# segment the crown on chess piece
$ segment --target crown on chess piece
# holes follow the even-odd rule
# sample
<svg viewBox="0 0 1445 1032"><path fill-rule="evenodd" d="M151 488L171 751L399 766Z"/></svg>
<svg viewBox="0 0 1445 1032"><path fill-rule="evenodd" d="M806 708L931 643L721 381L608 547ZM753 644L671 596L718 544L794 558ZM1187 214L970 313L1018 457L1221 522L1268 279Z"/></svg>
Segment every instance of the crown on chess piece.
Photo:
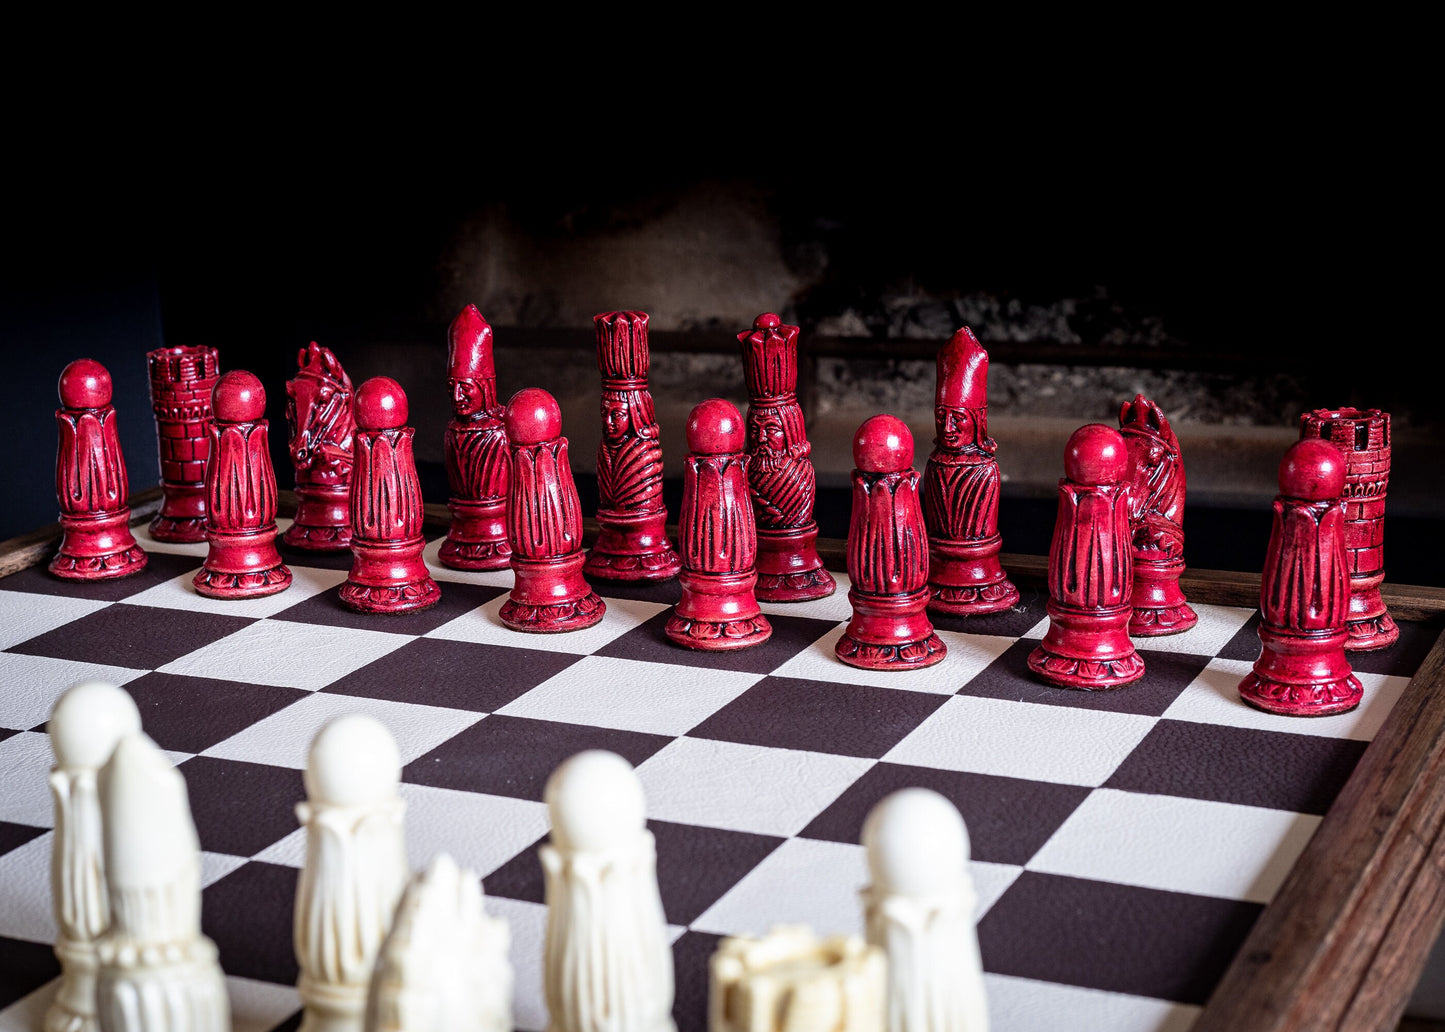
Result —
<svg viewBox="0 0 1445 1032"><path fill-rule="evenodd" d="M757 317L753 329L737 334L743 349L744 374L749 395L755 401L792 399L796 391L797 373L796 345L800 327L783 323L776 314L766 313Z"/></svg>

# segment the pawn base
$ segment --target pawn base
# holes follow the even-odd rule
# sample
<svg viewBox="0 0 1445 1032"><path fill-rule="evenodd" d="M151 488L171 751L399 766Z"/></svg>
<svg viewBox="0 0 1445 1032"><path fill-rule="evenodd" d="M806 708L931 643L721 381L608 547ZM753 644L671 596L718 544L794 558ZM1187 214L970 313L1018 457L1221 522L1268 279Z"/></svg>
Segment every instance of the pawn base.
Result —
<svg viewBox="0 0 1445 1032"><path fill-rule="evenodd" d="M581 551L551 559L527 559L513 552L510 563L514 576L514 585L508 600L499 610L499 618L508 628L525 633L562 633L592 626L601 621L606 613L606 604L581 575L584 559Z"/></svg>
<svg viewBox="0 0 1445 1032"><path fill-rule="evenodd" d="M1128 632L1131 637L1143 637L1162 636L1182 633L1195 627L1198 622L1198 616L1186 602L1174 607L1152 608L1134 608L1128 627Z"/></svg>
<svg viewBox="0 0 1445 1032"><path fill-rule="evenodd" d="M289 547L302 551L320 553L343 552L349 550L351 538L351 527L309 526L294 522L280 538Z"/></svg>
<svg viewBox="0 0 1445 1032"><path fill-rule="evenodd" d="M337 590L340 603L357 612L386 615L406 613L426 609L435 605L440 600L440 588L429 575L424 579L398 585L370 586L348 581Z"/></svg>
<svg viewBox="0 0 1445 1032"><path fill-rule="evenodd" d="M349 510L349 488L346 484L332 485L309 485L297 484L298 503L292 524L282 537L284 543L297 550L320 553L345 551L349 549L352 535Z"/></svg>
<svg viewBox="0 0 1445 1032"><path fill-rule="evenodd" d="M681 560L665 533L666 510L635 512L599 509L597 516L599 531L595 544L586 555L584 570L587 576L604 580L625 581L664 581L677 576L681 569Z"/></svg>
<svg viewBox="0 0 1445 1032"><path fill-rule="evenodd" d="M667 620L664 630L669 639L683 647L703 651L728 651L760 645L772 636L772 625L761 612L755 594L756 572L750 569L733 573L713 573L691 570L683 570L680 576L682 597Z"/></svg>
<svg viewBox="0 0 1445 1032"><path fill-rule="evenodd" d="M667 621L664 629L668 638L678 645L700 651L725 651L747 648L762 644L772 636L772 625L761 612L755 617L726 621L689 620L674 613Z"/></svg>
<svg viewBox="0 0 1445 1032"><path fill-rule="evenodd" d="M89 581L122 578L142 572L148 564L148 556L139 545L133 545L127 549L102 555L81 556L68 554L63 551L52 558L48 568L51 574L62 579Z"/></svg>
<svg viewBox="0 0 1445 1032"><path fill-rule="evenodd" d="M140 572L148 565L148 556L136 542L129 527L130 508L124 507L111 512L85 517L61 516L63 535L57 554L52 558L48 568L52 575L67 580L90 581L123 578Z"/></svg>
<svg viewBox="0 0 1445 1032"><path fill-rule="evenodd" d="M439 561L449 568L472 571L489 571L505 569L510 565L511 552L506 529L506 498L481 501L451 498L448 506L451 516L447 537L439 550Z"/></svg>
<svg viewBox="0 0 1445 1032"><path fill-rule="evenodd" d="M205 541L205 530L206 522L204 516L196 518L189 517L172 519L158 515L154 517L148 527L148 532L154 540L167 543L197 543Z"/></svg>
<svg viewBox="0 0 1445 1032"><path fill-rule="evenodd" d="M851 588L849 595L853 615L843 635L835 645L835 656L845 664L863 669L897 671L927 667L942 661L946 657L947 647L935 632L926 614L929 592L926 587L917 592L895 596L869 595Z"/></svg>
<svg viewBox="0 0 1445 1032"><path fill-rule="evenodd" d="M760 601L784 603L806 601L831 596L836 590L836 581L826 569L816 549L817 527L815 522L804 527L780 530L758 529L757 579L754 596Z"/></svg>
<svg viewBox="0 0 1445 1032"><path fill-rule="evenodd" d="M193 585L198 594L217 599L244 599L268 596L281 592L291 585L294 576L286 565L278 565L267 569L234 573L203 569L193 578Z"/></svg>
<svg viewBox="0 0 1445 1032"><path fill-rule="evenodd" d="M365 541L353 537L351 548L354 558L348 579L337 591L342 604L357 612L375 614L399 614L430 608L440 600L440 590L421 558L425 539L419 537L389 542Z"/></svg>
<svg viewBox="0 0 1445 1032"><path fill-rule="evenodd" d="M212 530L208 532L209 551L202 568L192 580L198 594L217 599L241 599L268 596L284 590L292 583L292 573L283 563L276 546L276 526L272 523L263 528L234 533Z"/></svg>
<svg viewBox="0 0 1445 1032"><path fill-rule="evenodd" d="M1344 650L1345 631L1301 633L1282 630L1263 623L1257 629L1261 642L1261 652L1250 673L1240 683L1239 690L1242 700L1258 709L1281 715L1306 717L1336 715L1354 710L1362 702L1363 687L1352 671Z"/></svg>
<svg viewBox="0 0 1445 1032"><path fill-rule="evenodd" d="M537 605L522 603L510 599L499 609L499 618L508 628L525 633L563 633L590 627L598 623L605 614L605 603L596 592L590 592L582 598L564 603Z"/></svg>
<svg viewBox="0 0 1445 1032"><path fill-rule="evenodd" d="M1089 691L1116 689L1140 680L1145 672L1145 663L1134 648L1126 629L1133 611L1130 604L1094 609L1081 609L1051 600L1045 606L1051 621L1044 640L1028 656L1028 668L1040 679L1056 687Z"/></svg>
<svg viewBox="0 0 1445 1032"><path fill-rule="evenodd" d="M1033 650L1028 659L1029 669L1042 679L1057 687L1090 691L1116 689L1139 680L1145 672L1144 660L1135 653L1115 660L1090 660L1055 655L1040 646Z"/></svg>
<svg viewBox="0 0 1445 1032"><path fill-rule="evenodd" d="M1269 680L1256 673L1251 673L1238 685L1241 699L1254 708L1279 715L1307 717L1328 716L1349 712L1357 708L1362 700L1363 692L1362 685L1353 674L1339 680L1314 684L1291 684Z"/></svg>
<svg viewBox="0 0 1445 1032"><path fill-rule="evenodd" d="M1001 535L995 534L989 537L970 540L952 540L936 537L929 537L929 610L937 613L958 616L984 615L1012 608L1019 602L1020 592L1008 579L997 558L1001 545Z"/></svg>
<svg viewBox="0 0 1445 1032"><path fill-rule="evenodd" d="M505 542L461 542L449 538L441 545L438 558L441 563L449 568L467 571L493 571L509 568L511 553L510 546Z"/></svg>

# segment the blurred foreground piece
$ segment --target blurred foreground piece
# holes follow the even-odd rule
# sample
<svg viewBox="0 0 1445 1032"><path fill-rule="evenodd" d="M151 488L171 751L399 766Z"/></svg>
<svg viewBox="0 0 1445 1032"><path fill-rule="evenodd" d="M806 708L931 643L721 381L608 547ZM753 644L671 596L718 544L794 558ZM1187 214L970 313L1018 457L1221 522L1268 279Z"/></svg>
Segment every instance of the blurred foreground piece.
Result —
<svg viewBox="0 0 1445 1032"><path fill-rule="evenodd" d="M1132 535L1129 519L1129 457L1125 440L1117 430L1102 424L1088 424L1071 434L1065 453L1065 476L1059 483L1059 507L1049 553L1048 578L1050 597L1046 605L1050 621L1044 640L1028 657L1028 667L1040 678L1059 687L1092 690L1114 689L1141 679L1146 669L1127 632L1132 613Z"/></svg>
<svg viewBox="0 0 1445 1032"><path fill-rule="evenodd" d="M1132 637L1178 634L1197 625L1198 619L1177 583L1185 569L1183 523L1186 481L1180 446L1168 420L1158 406L1141 394L1120 408L1120 426L1131 463L1129 502L1133 566L1132 615L1127 629Z"/></svg>
<svg viewBox="0 0 1445 1032"><path fill-rule="evenodd" d="M756 582L757 532L747 480L748 458L742 451L745 441L742 417L730 402L717 398L702 402L691 411L686 432L689 453L685 461L679 535L682 552L681 598L665 624L665 633L673 641L688 648L707 651L733 650L760 645L771 637L772 626L761 612L754 590Z"/></svg>
<svg viewBox="0 0 1445 1032"><path fill-rule="evenodd" d="M1001 476L995 454L998 445L987 434L987 390L988 356L968 327L960 328L937 356L935 446L924 469L923 509L929 537L929 610L952 615L985 614L1013 607L1020 595L999 564L998 508Z"/></svg>
<svg viewBox="0 0 1445 1032"><path fill-rule="evenodd" d="M1350 582L1350 596L1345 647L1347 651L1369 651L1385 648L1397 642L1400 630L1386 608L1379 588L1385 577L1383 554L1384 519L1391 458L1390 415L1379 410L1321 409L1302 416L1301 437L1326 439L1337 446L1345 456L1345 482L1342 494L1346 549Z"/></svg>
<svg viewBox="0 0 1445 1032"><path fill-rule="evenodd" d="M566 438L561 435L561 412L553 396L539 388L525 388L513 396L506 407L505 421L511 456L511 490L508 502L507 523L514 583L507 602L499 609L499 619L513 630L532 633L557 633L591 627L605 616L606 604L584 579L581 505L571 471Z"/></svg>
<svg viewBox="0 0 1445 1032"><path fill-rule="evenodd" d="M286 383L290 457L294 468L297 508L292 526L283 534L283 541L292 548L314 552L346 551L350 543L349 492L352 472L355 427L354 394L351 381L332 352L314 342L298 352L298 374Z"/></svg>
<svg viewBox="0 0 1445 1032"><path fill-rule="evenodd" d="M865 820L862 836L873 883L863 891L868 942L886 953L888 974L888 1027L891 1032L987 1032L989 1026L982 967L975 923L977 899L969 869L970 843L961 815L944 796L924 788L908 788L893 793L875 805Z"/></svg>
<svg viewBox="0 0 1445 1032"><path fill-rule="evenodd" d="M121 737L99 778L107 887L112 924L98 942L97 1011L102 1032L230 1032L228 993L213 941L200 933L201 869L199 841L189 807L185 780L154 742L141 733Z"/></svg>
<svg viewBox="0 0 1445 1032"><path fill-rule="evenodd" d="M905 423L893 416L881 413L865 421L855 435L852 508L847 543L847 568L852 584L848 597L854 611L845 631L834 647L836 656L844 663L865 669L904 670L934 665L945 658L946 646L937 636L925 611L929 601L927 533L918 495L919 475L912 467L914 452L912 436Z"/></svg>
<svg viewBox="0 0 1445 1032"><path fill-rule="evenodd" d="M827 597L836 591L836 581L825 568L816 548L818 529L814 517L816 477L802 411L796 396L798 326L782 324L777 314L758 315L751 330L738 335L750 400L747 417L748 480L756 522L758 543L756 599L764 602L791 602Z"/></svg>
<svg viewBox="0 0 1445 1032"><path fill-rule="evenodd" d="M589 750L572 756L557 767L547 782L544 795L551 821L551 840L540 847L548 912L544 961L544 993L550 1016L549 1032L675 1032L671 1011L674 995L672 958L657 880L655 839L646 827L645 802L640 780L625 759L609 751Z"/></svg>
<svg viewBox="0 0 1445 1032"><path fill-rule="evenodd" d="M163 499L161 508L148 527L152 537L158 541L195 543L205 541L205 470L210 444L207 428L212 416L212 393L219 374L218 350L205 346L180 346L158 349L147 354L152 405L157 426Z"/></svg>
<svg viewBox="0 0 1445 1032"><path fill-rule="evenodd" d="M449 351L448 383L454 412L444 435L444 454L450 489L448 506L451 517L447 536L440 549L439 560L448 567L466 570L494 570L507 568L510 554L506 528L507 495L510 488L510 460L502 407L498 402L492 329L474 305L467 305L454 319L448 331Z"/></svg>
<svg viewBox="0 0 1445 1032"><path fill-rule="evenodd" d="M1251 673L1238 686L1242 700L1260 709L1289 716L1326 716L1350 711L1359 705L1364 692L1345 655L1346 625L1350 601L1349 558L1345 544L1346 522L1340 497L1346 481L1346 457L1329 441L1307 437L1289 447L1279 469L1280 494L1273 503L1273 521L1262 577L1258 633L1262 648Z"/></svg>
<svg viewBox="0 0 1445 1032"><path fill-rule="evenodd" d="M369 985L377 953L392 923L395 907L409 876L403 836L404 803L398 793L401 763L391 732L373 717L351 713L330 721L312 740L304 778L308 800L296 805L297 817L306 830L306 857L296 896L294 943L301 974L297 989L305 1007L301 1032L361 1032Z"/></svg>
<svg viewBox="0 0 1445 1032"><path fill-rule="evenodd" d="M886 964L883 951L854 936L836 936L821 941L807 926L778 926L761 939L724 938L709 962L709 1032L884 1032Z"/></svg>
<svg viewBox="0 0 1445 1032"><path fill-rule="evenodd" d="M602 376L602 436L597 457L599 499L597 540L586 557L585 573L610 581L668 580L677 574L681 560L665 534L666 510L662 495L663 459L652 396L647 383L649 360L647 313L622 311L595 315L598 366Z"/></svg>

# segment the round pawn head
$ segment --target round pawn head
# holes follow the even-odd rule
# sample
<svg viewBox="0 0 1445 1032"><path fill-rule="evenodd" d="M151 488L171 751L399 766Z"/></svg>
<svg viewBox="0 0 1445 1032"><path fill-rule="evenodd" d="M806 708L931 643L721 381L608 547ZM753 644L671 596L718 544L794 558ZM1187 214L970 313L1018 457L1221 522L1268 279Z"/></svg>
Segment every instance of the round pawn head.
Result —
<svg viewBox="0 0 1445 1032"><path fill-rule="evenodd" d="M346 714L330 721L317 734L311 743L304 779L308 797L314 803L336 806L351 806L372 804L395 797L402 773L398 749L392 735L380 721L365 714Z"/></svg>
<svg viewBox="0 0 1445 1032"><path fill-rule="evenodd" d="M781 319L777 314L771 313L763 313L756 317L753 325L755 329L768 330L776 329L781 326Z"/></svg>
<svg viewBox="0 0 1445 1032"><path fill-rule="evenodd" d="M1130 465L1126 442L1119 431L1104 424L1089 424L1078 429L1071 436L1067 444L1064 457L1065 477L1071 482L1086 486L1097 486L1121 483L1129 477Z"/></svg>
<svg viewBox="0 0 1445 1032"><path fill-rule="evenodd" d="M945 893L955 888L966 873L970 852L970 843L963 820L954 805L937 792L922 788L907 788L892 793L874 806L865 821L861 835L875 888L884 893L911 896L924 896Z"/></svg>
<svg viewBox="0 0 1445 1032"><path fill-rule="evenodd" d="M140 715L133 699L124 689L103 681L80 681L64 692L52 709L47 727L58 765L62 767L99 769L107 762L120 738L141 731Z"/></svg>
<svg viewBox="0 0 1445 1032"><path fill-rule="evenodd" d="M645 829L645 800L640 780L626 760L614 753L603 750L588 750L570 757L554 770L545 787L544 800L549 808L553 845L561 850L587 852L607 850L629 842Z"/></svg>
<svg viewBox="0 0 1445 1032"><path fill-rule="evenodd" d="M911 468L914 456L914 445L911 433L903 421L889 414L881 414L871 417L862 424L854 437L852 446L854 462L858 470L867 473L896 473Z"/></svg>
<svg viewBox="0 0 1445 1032"><path fill-rule="evenodd" d="M398 382L389 377L379 376L365 381L358 390L355 399L355 416L358 427L363 430L376 431L400 428L406 425L409 417L409 408L406 394Z"/></svg>
<svg viewBox="0 0 1445 1032"><path fill-rule="evenodd" d="M561 436L561 416L560 407L553 396L541 388L529 387L516 392L506 406L504 418L508 441L521 445L534 445L555 440Z"/></svg>
<svg viewBox="0 0 1445 1032"><path fill-rule="evenodd" d="M58 386L61 403L65 408L72 409L99 408L110 404L113 396L112 379L107 369L100 363L91 359L79 359L68 364L60 375Z"/></svg>
<svg viewBox="0 0 1445 1032"><path fill-rule="evenodd" d="M1287 450L1280 465L1278 479L1281 495L1308 501L1323 501L1339 498L1344 490L1346 471L1346 460L1344 454L1336 445L1319 438L1306 438L1298 441Z"/></svg>
<svg viewBox="0 0 1445 1032"><path fill-rule="evenodd" d="M212 406L215 419L222 422L234 423L258 421L264 417L266 397L261 381L253 374L243 370L233 370L222 375L213 387Z"/></svg>
<svg viewBox="0 0 1445 1032"><path fill-rule="evenodd" d="M739 453L746 447L746 428L739 410L731 402L721 398L713 398L696 405L690 414L686 427L686 437L689 452L702 455L717 455Z"/></svg>

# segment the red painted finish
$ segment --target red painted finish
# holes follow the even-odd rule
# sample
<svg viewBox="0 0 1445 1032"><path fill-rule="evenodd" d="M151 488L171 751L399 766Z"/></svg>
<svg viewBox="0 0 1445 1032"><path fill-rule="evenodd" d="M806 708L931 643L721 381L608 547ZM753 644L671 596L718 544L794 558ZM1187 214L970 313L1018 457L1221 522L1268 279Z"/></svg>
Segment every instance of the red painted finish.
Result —
<svg viewBox="0 0 1445 1032"><path fill-rule="evenodd" d="M1133 610L1128 629L1132 637L1178 634L1195 626L1199 621L1178 584L1185 569L1183 523L1186 481L1179 443L1165 415L1155 403L1141 395L1120 407L1120 426L1130 458L1130 517L1134 571L1132 602Z"/></svg>
<svg viewBox="0 0 1445 1032"><path fill-rule="evenodd" d="M208 424L209 448L205 479L208 553L202 568L192 580L197 593L218 599L242 599L267 596L283 591L292 584L292 572L284 565L276 546L277 485L268 445L268 421L264 418L265 392L259 379L247 371L231 371L221 376L214 387L212 402L213 420Z"/></svg>
<svg viewBox="0 0 1445 1032"><path fill-rule="evenodd" d="M69 364L60 375L58 387L62 407L56 411L59 437L57 454L56 485L63 535L58 552L49 563L50 573L71 580L99 580L123 577L142 571L149 561L129 530L128 478L117 430L110 374L99 362L82 358Z"/></svg>
<svg viewBox="0 0 1445 1032"><path fill-rule="evenodd" d="M598 538L586 558L585 573L601 579L624 581L661 581L677 575L682 562L665 533L666 511L662 496L663 460L653 401L647 382L649 359L647 313L633 311L619 311L595 315L598 366L602 376L602 437L597 456L599 497Z"/></svg>
<svg viewBox="0 0 1445 1032"><path fill-rule="evenodd" d="M511 549L510 564L515 580L508 600L499 611L500 620L514 630L531 633L558 633L586 628L599 622L605 614L605 603L583 577L582 509L570 468L566 438L561 436L561 413L555 399L541 388L526 388L516 393L506 406L504 419L511 457L511 486L507 514L508 537Z"/></svg>
<svg viewBox="0 0 1445 1032"><path fill-rule="evenodd" d="M1239 687L1241 698L1252 706L1273 713L1292 716L1327 716L1354 710L1363 698L1362 685L1352 672L1345 650L1350 599L1350 564L1346 544L1346 519L1341 497L1346 481L1346 457L1334 444L1309 436L1293 444L1280 463L1280 494L1273 504L1274 517L1261 583L1260 655Z"/></svg>
<svg viewBox="0 0 1445 1032"><path fill-rule="evenodd" d="M1058 687L1088 690L1114 689L1141 679L1146 669L1129 636L1127 628L1133 612L1132 534L1129 519L1129 456L1123 435L1104 424L1089 424L1073 432L1065 451L1065 477L1059 481L1059 508L1049 554L1048 579L1050 598L1045 606L1051 622L1043 642L1028 657L1029 668L1039 678Z"/></svg>
<svg viewBox="0 0 1445 1032"><path fill-rule="evenodd" d="M747 417L748 482L757 524L758 544L756 598L770 602L791 602L827 597L836 591L836 581L824 567L815 545L818 532L814 516L817 483L801 407L796 396L798 326L783 324L777 314L765 313L756 317L752 330L738 334L750 400Z"/></svg>
<svg viewBox="0 0 1445 1032"><path fill-rule="evenodd" d="M508 568L511 553L506 526L507 497L510 487L510 458L502 408L498 401L493 351L493 330L474 305L466 305L449 327L449 387L454 413L445 430L444 452L450 488L449 509L451 516L447 537L440 548L439 559L445 566L466 570L495 570Z"/></svg>
<svg viewBox="0 0 1445 1032"><path fill-rule="evenodd" d="M894 416L880 413L863 422L853 441L854 460L852 509L847 542L847 569L853 585L848 595L854 614L834 650L843 663L868 670L904 670L931 666L946 657L946 647L935 633L926 611L929 599L927 535L919 495L919 475L911 466L915 449L909 428Z"/></svg>
<svg viewBox="0 0 1445 1032"><path fill-rule="evenodd" d="M332 351L313 342L297 353L298 374L287 382L287 419L289 430L289 451L295 475L298 504L292 526L283 534L283 541L290 547L313 552L332 552L348 550L351 537L349 497L355 434L354 393L352 383Z"/></svg>
<svg viewBox="0 0 1445 1032"><path fill-rule="evenodd" d="M405 425L409 411L406 394L394 379L377 376L362 383L354 398L357 427L354 443L354 464L349 499L353 561L348 579L339 589L339 601L357 612L395 614L427 609L439 602L440 590L423 561L423 501L414 458L414 428Z"/></svg>
<svg viewBox="0 0 1445 1032"><path fill-rule="evenodd" d="M1349 651L1367 651L1386 648L1399 639L1399 628L1388 612L1379 589L1385 577L1383 554L1384 518L1391 457L1390 415L1377 409L1361 410L1349 408L1336 410L1320 409L1302 416L1301 436L1325 439L1335 444L1345 454L1345 482L1342 496L1351 591L1345 648Z"/></svg>
<svg viewBox="0 0 1445 1032"><path fill-rule="evenodd" d="M743 419L734 405L718 397L701 402L691 412L687 426L688 455L685 461L683 495L679 523L682 597L664 627L671 641L688 648L706 651L734 650L760 645L772 636L772 626L760 610L754 591L756 582L757 536L747 476L748 456L742 451L746 441Z"/></svg>
<svg viewBox="0 0 1445 1032"><path fill-rule="evenodd" d="M964 616L996 612L1013 607L1021 597L998 562L1002 539L997 527L1001 475L995 456L997 445L987 434L987 387L988 355L967 326L959 329L937 358L935 446L923 473L923 511L929 538L929 608L932 612Z"/></svg>
<svg viewBox="0 0 1445 1032"><path fill-rule="evenodd" d="M192 543L206 540L205 471L210 445L208 425L212 417L212 393L220 372L217 349L200 345L158 349L147 354L152 402L158 433L163 499L161 508L148 527L152 537L159 541Z"/></svg>

